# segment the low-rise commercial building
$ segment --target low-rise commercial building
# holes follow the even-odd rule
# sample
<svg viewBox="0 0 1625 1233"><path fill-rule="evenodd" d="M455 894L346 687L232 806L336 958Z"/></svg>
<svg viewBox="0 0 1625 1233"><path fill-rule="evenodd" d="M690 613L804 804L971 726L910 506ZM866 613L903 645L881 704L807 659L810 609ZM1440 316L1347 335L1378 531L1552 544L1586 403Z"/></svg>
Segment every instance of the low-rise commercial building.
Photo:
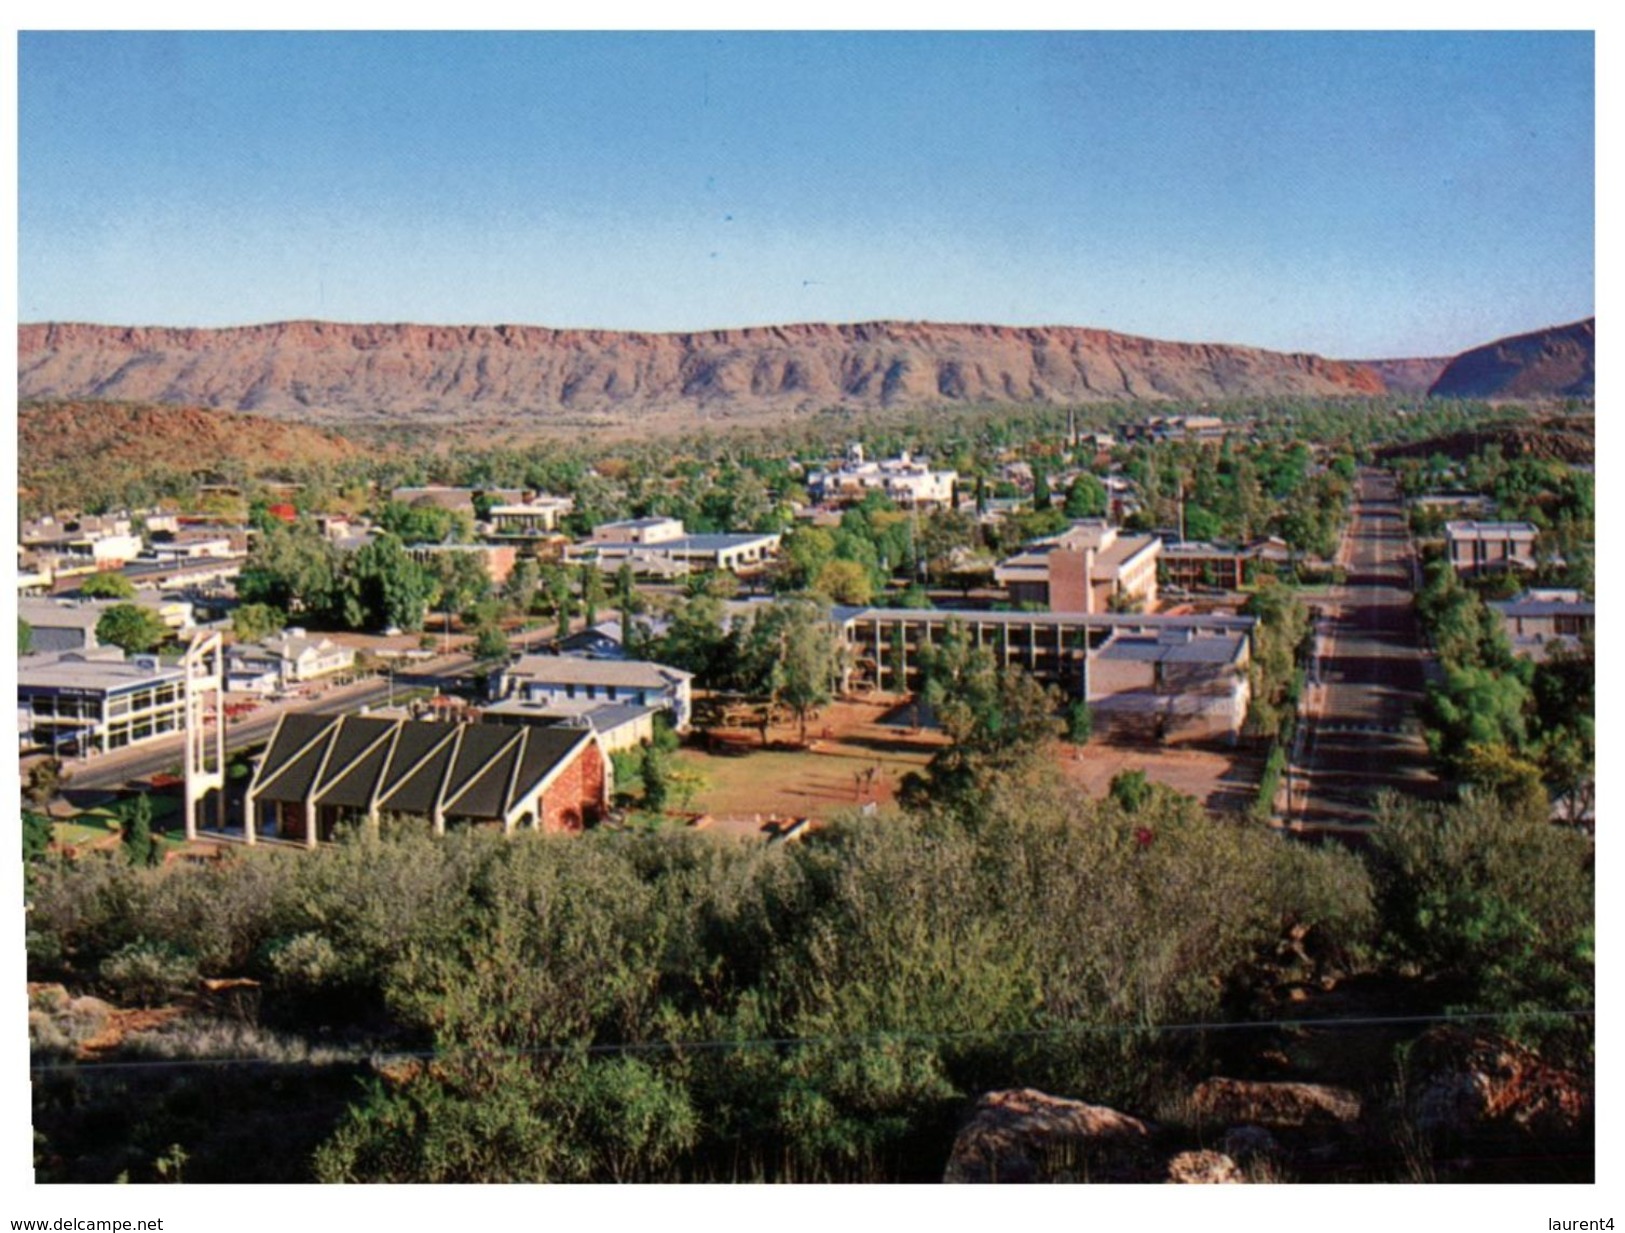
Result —
<svg viewBox="0 0 1625 1233"><path fill-rule="evenodd" d="M1545 658L1552 648L1560 645L1573 647L1594 631L1595 604L1575 589L1530 589L1514 599L1503 601L1492 601L1487 605L1500 616L1516 651L1538 661Z"/></svg>
<svg viewBox="0 0 1625 1233"><path fill-rule="evenodd" d="M321 636L312 637L301 629L293 628L255 643L237 644L227 651L227 686L229 690L247 692L272 692L348 670L354 666L355 650Z"/></svg>
<svg viewBox="0 0 1625 1233"><path fill-rule="evenodd" d="M602 524L594 529L590 540L566 550L567 561L594 561L605 571L617 570L624 562L630 564L635 572L673 578L693 571L726 571L744 575L761 569L778 554L781 538L777 533L738 532L688 535L681 519L653 517Z"/></svg>
<svg viewBox="0 0 1625 1233"><path fill-rule="evenodd" d="M1041 605L1053 612L1086 613L1103 612L1134 604L1149 612L1157 602L1157 566L1163 542L1154 535L1125 536L1102 520L1081 520L1061 534L1031 542L1020 553L999 563L994 569L994 581L1006 588L1013 603Z"/></svg>
<svg viewBox="0 0 1625 1233"><path fill-rule="evenodd" d="M1532 571L1536 565L1534 552L1539 529L1531 523L1519 522L1463 520L1447 522L1444 528L1448 560L1458 572L1469 573L1515 568Z"/></svg>
<svg viewBox="0 0 1625 1233"><path fill-rule="evenodd" d="M1153 740L1233 740L1239 736L1251 695L1247 672L1256 618L1230 615L1170 616L1127 613L1082 613L868 609L837 609L834 618L844 644L847 689L877 688L896 693L920 689L922 650L958 634L1008 664L1016 665L1073 698L1087 698L1103 729L1114 728Z"/></svg>
<svg viewBox="0 0 1625 1233"><path fill-rule="evenodd" d="M491 685L493 702L517 697L533 703L597 702L622 703L668 711L675 730L686 731L692 716L692 674L677 668L644 661L596 659L575 656L526 654L495 676Z"/></svg>
<svg viewBox="0 0 1625 1233"><path fill-rule="evenodd" d="M526 539L549 536L558 532L562 519L574 510L574 498L540 495L524 502L494 505L490 508L487 520L492 537Z"/></svg>
<svg viewBox="0 0 1625 1233"><path fill-rule="evenodd" d="M903 452L897 459L866 461L862 445L854 444L849 448L847 458L838 466L813 471L808 477L810 498L819 503L861 500L868 492L879 491L899 506L953 508L958 473L950 469L937 470Z"/></svg>
<svg viewBox="0 0 1625 1233"><path fill-rule="evenodd" d="M157 656L143 654L128 659L115 647L50 654L30 654L18 660L19 717L23 747L48 749L82 755L94 751L104 753L153 740L180 731L184 725L185 696L184 671L180 666L164 666Z"/></svg>

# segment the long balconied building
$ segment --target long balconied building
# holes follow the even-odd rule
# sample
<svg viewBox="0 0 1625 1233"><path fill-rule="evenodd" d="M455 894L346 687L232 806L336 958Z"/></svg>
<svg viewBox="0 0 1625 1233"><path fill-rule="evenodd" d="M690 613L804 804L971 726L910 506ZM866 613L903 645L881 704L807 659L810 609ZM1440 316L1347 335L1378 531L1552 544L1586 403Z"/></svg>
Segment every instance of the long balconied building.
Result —
<svg viewBox="0 0 1625 1233"><path fill-rule="evenodd" d="M942 641L956 628L972 642L1071 696L1088 700L1102 726L1164 739L1233 739L1239 735L1250 699L1248 671L1255 618L1240 616L1165 616L1130 613L1057 613L867 608L835 610L835 619L846 648L846 687L854 689L874 688L900 693L920 688L920 649Z"/></svg>

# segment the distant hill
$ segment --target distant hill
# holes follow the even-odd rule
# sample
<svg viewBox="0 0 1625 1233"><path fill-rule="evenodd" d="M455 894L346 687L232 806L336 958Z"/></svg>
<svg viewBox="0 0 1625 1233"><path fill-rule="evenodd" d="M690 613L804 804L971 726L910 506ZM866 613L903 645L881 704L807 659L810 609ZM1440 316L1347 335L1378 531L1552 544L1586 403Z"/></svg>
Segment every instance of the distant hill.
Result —
<svg viewBox="0 0 1625 1233"><path fill-rule="evenodd" d="M76 400L21 405L17 416L18 482L25 505L32 509L70 508L101 497L119 498L125 485L238 473L271 477L287 467L343 460L360 454L360 447L336 434L253 416L200 408Z"/></svg>
<svg viewBox="0 0 1625 1233"><path fill-rule="evenodd" d="M1502 339L1463 353L1450 362L1429 390L1430 396L1487 399L1531 399L1549 397L1594 397L1595 359L1595 318L1578 322Z"/></svg>
<svg viewBox="0 0 1625 1233"><path fill-rule="evenodd" d="M1400 395L1425 395L1450 362L1450 357L1422 358L1354 361L1377 375L1389 393Z"/></svg>
<svg viewBox="0 0 1625 1233"><path fill-rule="evenodd" d="M676 334L575 331L513 326L352 325L302 321L229 329L126 328L76 324L26 324L19 329L19 394L22 399L91 397L188 404L336 425L489 421L525 426L661 420L674 424L761 418L837 407L862 410L964 404L1075 404L1109 400L1206 400L1276 396L1344 397L1381 395L1385 380L1367 365L1228 345L1165 342L1090 329L886 322L846 325L809 324Z"/></svg>

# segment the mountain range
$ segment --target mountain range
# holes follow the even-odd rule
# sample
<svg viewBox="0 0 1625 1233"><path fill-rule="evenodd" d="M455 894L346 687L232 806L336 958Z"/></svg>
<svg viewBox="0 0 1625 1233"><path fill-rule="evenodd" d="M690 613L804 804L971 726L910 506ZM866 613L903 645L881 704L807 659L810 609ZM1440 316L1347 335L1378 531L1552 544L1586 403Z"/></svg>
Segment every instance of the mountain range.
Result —
<svg viewBox="0 0 1625 1233"><path fill-rule="evenodd" d="M1253 397L1361 397L1429 392L1486 398L1567 395L1592 388L1594 320L1495 343L1455 358L1351 361L1223 344L1168 342L1085 328L914 323L806 324L664 334L510 326L365 325L299 321L221 329L46 323L19 326L19 399L89 399L190 405L335 425L407 423L416 426L473 421L544 427L610 423L751 421L837 408L858 411L960 405L1079 404L1102 401L1209 401Z"/></svg>

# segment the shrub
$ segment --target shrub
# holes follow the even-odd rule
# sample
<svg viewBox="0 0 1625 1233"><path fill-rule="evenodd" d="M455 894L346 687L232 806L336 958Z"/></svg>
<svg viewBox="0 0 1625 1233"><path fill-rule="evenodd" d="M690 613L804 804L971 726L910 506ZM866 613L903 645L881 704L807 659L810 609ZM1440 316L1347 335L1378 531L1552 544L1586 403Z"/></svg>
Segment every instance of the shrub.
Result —
<svg viewBox="0 0 1625 1233"><path fill-rule="evenodd" d="M159 1004L193 988L198 981L198 969L194 958L165 943L142 940L125 946L100 963L99 974L101 979L120 999L146 1006Z"/></svg>

